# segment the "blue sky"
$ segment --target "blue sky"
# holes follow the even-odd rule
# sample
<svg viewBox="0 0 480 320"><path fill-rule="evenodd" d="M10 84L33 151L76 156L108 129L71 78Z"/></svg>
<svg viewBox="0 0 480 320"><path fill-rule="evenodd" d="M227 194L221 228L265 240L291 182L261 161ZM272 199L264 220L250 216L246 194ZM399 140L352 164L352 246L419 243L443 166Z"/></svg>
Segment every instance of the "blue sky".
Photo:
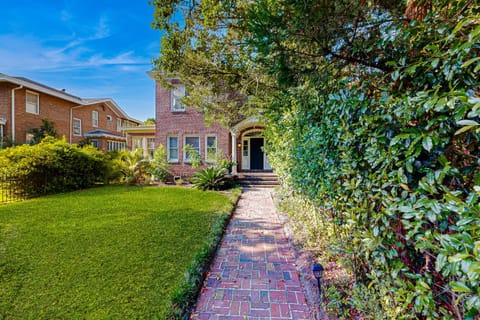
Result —
<svg viewBox="0 0 480 320"><path fill-rule="evenodd" d="M22 76L58 89L65 89L69 93L85 98L113 98L131 117L141 120L155 116L154 81L146 74L152 67L151 61L159 55L160 32L150 27L153 17L154 7L149 5L147 0L46 0L42 1L20 0L11 1L1 0L0 21L0 72L12 76Z"/></svg>

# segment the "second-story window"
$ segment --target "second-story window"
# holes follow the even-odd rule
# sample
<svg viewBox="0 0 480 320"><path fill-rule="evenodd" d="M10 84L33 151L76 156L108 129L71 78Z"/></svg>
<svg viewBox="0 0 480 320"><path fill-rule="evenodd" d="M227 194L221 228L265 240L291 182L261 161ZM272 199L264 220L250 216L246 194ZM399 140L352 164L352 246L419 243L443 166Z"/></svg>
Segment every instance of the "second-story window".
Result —
<svg viewBox="0 0 480 320"><path fill-rule="evenodd" d="M94 127L98 127L98 111L92 111L92 126Z"/></svg>
<svg viewBox="0 0 480 320"><path fill-rule="evenodd" d="M29 113L35 114L39 114L39 95L35 93L27 91L26 94L26 112Z"/></svg>
<svg viewBox="0 0 480 320"><path fill-rule="evenodd" d="M185 86L181 85L174 87L171 91L171 111L177 111L177 112L181 111L185 111L185 106L181 104L181 100L185 95Z"/></svg>
<svg viewBox="0 0 480 320"><path fill-rule="evenodd" d="M74 118L73 121L73 126L72 131L73 129L73 134L76 136L81 136L82 134L82 128L81 119L78 119Z"/></svg>
<svg viewBox="0 0 480 320"><path fill-rule="evenodd" d="M117 130L118 132L122 131L122 119L118 118L117 119Z"/></svg>

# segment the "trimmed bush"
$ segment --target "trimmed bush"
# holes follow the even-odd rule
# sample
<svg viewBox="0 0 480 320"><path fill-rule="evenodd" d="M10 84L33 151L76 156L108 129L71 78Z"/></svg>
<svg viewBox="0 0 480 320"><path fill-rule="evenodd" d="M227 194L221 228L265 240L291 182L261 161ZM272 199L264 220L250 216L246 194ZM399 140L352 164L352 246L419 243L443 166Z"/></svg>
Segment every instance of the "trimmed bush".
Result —
<svg viewBox="0 0 480 320"><path fill-rule="evenodd" d="M110 177L114 174L111 169L111 164L106 155L92 146L86 146L82 148L68 143L64 140L57 140L51 137L47 137L38 144L33 146L27 145L22 145L5 149L0 151L0 170L14 176L21 177L27 177L29 184L24 186L26 192L32 196L43 194L47 194L71 191L91 187L99 183L105 183L109 181Z"/></svg>

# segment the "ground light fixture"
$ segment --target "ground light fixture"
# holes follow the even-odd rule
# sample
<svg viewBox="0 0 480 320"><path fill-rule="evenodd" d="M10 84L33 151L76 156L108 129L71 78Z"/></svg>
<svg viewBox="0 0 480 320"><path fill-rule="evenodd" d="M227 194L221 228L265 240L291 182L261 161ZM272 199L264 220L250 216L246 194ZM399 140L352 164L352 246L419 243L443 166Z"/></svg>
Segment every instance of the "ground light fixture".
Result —
<svg viewBox="0 0 480 320"><path fill-rule="evenodd" d="M318 263L314 262L312 266L312 271L314 276L317 280L318 287L319 291L320 299L322 295L321 284L321 280L323 276L324 272L324 269L322 265Z"/></svg>

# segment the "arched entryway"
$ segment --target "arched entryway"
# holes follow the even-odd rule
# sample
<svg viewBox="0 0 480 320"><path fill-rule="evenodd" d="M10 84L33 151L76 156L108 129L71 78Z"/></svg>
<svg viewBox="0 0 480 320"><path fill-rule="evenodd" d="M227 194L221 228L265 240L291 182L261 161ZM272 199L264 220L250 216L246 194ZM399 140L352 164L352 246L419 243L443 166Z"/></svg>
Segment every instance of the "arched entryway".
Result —
<svg viewBox="0 0 480 320"><path fill-rule="evenodd" d="M247 170L258 171L271 170L267 155L264 151L265 141L263 134L263 129L251 129L243 132L241 136L241 170Z"/></svg>
<svg viewBox="0 0 480 320"><path fill-rule="evenodd" d="M234 171L236 174L237 169L241 171L272 171L265 150L266 141L264 135L264 124L256 118L252 117L239 123L231 130L232 140L232 157L238 164Z"/></svg>

